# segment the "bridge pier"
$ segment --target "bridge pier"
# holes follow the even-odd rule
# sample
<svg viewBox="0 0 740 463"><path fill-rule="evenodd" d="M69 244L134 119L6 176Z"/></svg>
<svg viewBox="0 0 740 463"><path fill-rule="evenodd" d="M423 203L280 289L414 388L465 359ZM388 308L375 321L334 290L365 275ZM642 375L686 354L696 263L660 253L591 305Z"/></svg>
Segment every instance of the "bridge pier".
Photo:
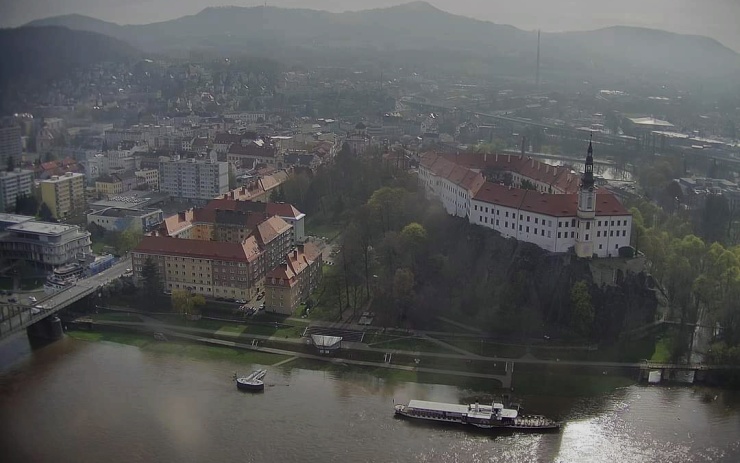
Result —
<svg viewBox="0 0 740 463"><path fill-rule="evenodd" d="M41 344L55 341L62 338L63 334L63 330L61 320L57 315L54 314L42 319L26 328L27 335L32 344Z"/></svg>

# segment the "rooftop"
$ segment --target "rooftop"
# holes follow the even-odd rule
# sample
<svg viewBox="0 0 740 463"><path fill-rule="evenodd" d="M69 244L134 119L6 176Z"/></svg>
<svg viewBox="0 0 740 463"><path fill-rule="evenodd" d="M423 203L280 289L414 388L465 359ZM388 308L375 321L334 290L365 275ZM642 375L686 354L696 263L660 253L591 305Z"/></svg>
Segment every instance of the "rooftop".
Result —
<svg viewBox="0 0 740 463"><path fill-rule="evenodd" d="M58 183L68 181L73 178L84 177L84 174L80 173L68 172L62 175L55 175L50 178L46 180L42 180L41 183Z"/></svg>
<svg viewBox="0 0 740 463"><path fill-rule="evenodd" d="M9 223L16 224L34 220L36 218L32 216L19 215L15 214L4 213L0 213L0 222L5 223Z"/></svg>
<svg viewBox="0 0 740 463"><path fill-rule="evenodd" d="M145 236L134 251L147 254L174 255L215 260L238 261L248 261L255 252L255 248L254 243L247 240L243 243L238 243L196 240L167 237L157 236Z"/></svg>
<svg viewBox="0 0 740 463"><path fill-rule="evenodd" d="M554 217L576 217L578 206L578 194L552 194L542 193L532 190L526 190L508 187L503 185L486 182L473 199L479 201L491 204ZM623 216L630 215L629 211L624 207L614 195L604 190L597 190L596 197L596 215L601 216Z"/></svg>
<svg viewBox="0 0 740 463"><path fill-rule="evenodd" d="M97 201L90 203L90 207L94 209L102 209L110 207L125 209L139 209L166 201L169 197L167 193L146 191L132 191L122 195L111 196L106 200Z"/></svg>
<svg viewBox="0 0 740 463"><path fill-rule="evenodd" d="M58 235L73 231L79 231L78 226L46 222L34 221L28 221L7 227L6 230L19 233L27 233L49 235Z"/></svg>
<svg viewBox="0 0 740 463"><path fill-rule="evenodd" d="M674 127L674 125L667 121L662 120L651 117L640 117L638 118L628 118L633 124L638 125L646 126L663 127Z"/></svg>

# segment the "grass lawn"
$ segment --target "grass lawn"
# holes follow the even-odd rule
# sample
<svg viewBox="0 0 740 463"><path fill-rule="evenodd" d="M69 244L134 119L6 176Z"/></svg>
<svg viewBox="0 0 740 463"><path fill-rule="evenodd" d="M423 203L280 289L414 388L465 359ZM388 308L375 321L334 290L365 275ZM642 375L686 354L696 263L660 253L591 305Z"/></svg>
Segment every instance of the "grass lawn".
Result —
<svg viewBox="0 0 740 463"><path fill-rule="evenodd" d="M190 343L172 342L156 342L152 337L143 335L126 333L93 332L79 331L71 331L66 334L73 339L91 342L109 342L134 346L144 351L176 355L202 360L222 360L248 364L270 365L291 358L287 356L221 347Z"/></svg>
<svg viewBox="0 0 740 463"><path fill-rule="evenodd" d="M93 314L89 317L94 320L107 321L139 322L137 323L144 322L141 318L133 314L123 313L100 313L98 314Z"/></svg>
<svg viewBox="0 0 740 463"><path fill-rule="evenodd" d="M519 358L526 354L527 350L525 346L515 346L491 343L469 338L450 338L437 337L442 341L475 354L491 357Z"/></svg>
<svg viewBox="0 0 740 463"><path fill-rule="evenodd" d="M237 325L224 325L214 333L214 335L221 336L228 336L237 337L241 335L245 331L246 327Z"/></svg>
<svg viewBox="0 0 740 463"><path fill-rule="evenodd" d="M513 385L518 394L543 395L557 395L565 397L597 396L612 392L618 388L625 387L635 384L634 380L624 376L616 375L595 375L566 373L557 373L549 371L540 372L514 372Z"/></svg>
<svg viewBox="0 0 740 463"><path fill-rule="evenodd" d="M282 338L300 338L305 329L305 326L279 325L277 329L276 327L269 325L247 325L244 334L260 335L265 336L270 336Z"/></svg>
<svg viewBox="0 0 740 463"><path fill-rule="evenodd" d="M436 344L431 341L424 339L412 337L401 338L393 337L389 340L376 342L371 347L382 349L395 350L402 350L423 352L444 353L455 353L454 351L445 348Z"/></svg>
<svg viewBox="0 0 740 463"><path fill-rule="evenodd" d="M401 370L379 367L369 367L344 364L339 358L336 362L326 362L300 358L288 364L292 368L319 371L327 371L345 380L355 381L363 387L377 387L381 388L391 385L405 383L439 384L456 386L476 391L484 391L489 392L493 389L501 388L497 381L478 378L472 378L453 375L424 373L424 372ZM367 375L375 377L379 382L368 381Z"/></svg>
<svg viewBox="0 0 740 463"><path fill-rule="evenodd" d="M669 363L671 359L671 348L673 344L673 338L669 336L664 336L658 340L655 344L654 351L650 359L651 362L662 363Z"/></svg>

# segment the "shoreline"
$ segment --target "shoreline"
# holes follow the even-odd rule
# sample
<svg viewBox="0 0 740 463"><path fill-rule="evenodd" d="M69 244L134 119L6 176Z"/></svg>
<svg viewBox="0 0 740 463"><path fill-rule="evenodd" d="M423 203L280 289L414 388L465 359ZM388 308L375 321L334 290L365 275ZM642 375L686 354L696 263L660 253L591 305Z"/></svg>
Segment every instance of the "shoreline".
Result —
<svg viewBox="0 0 740 463"><path fill-rule="evenodd" d="M135 327L124 327L116 326L114 330L71 330L66 333L72 339L89 342L109 342L137 347L148 352L182 356L198 360L214 360L313 370L324 371L340 374L365 373L387 381L426 384L439 384L460 387L473 390L538 395L559 390L561 396L598 396L625 387L637 384L636 380L620 374L606 375L575 373L568 371L518 371L514 377L514 389L502 388L500 382L486 375L477 373L405 366L353 360L340 357L327 357L271 348L247 345L211 337L195 336L173 332L165 332L172 340L165 342L155 341L150 333L145 333Z"/></svg>

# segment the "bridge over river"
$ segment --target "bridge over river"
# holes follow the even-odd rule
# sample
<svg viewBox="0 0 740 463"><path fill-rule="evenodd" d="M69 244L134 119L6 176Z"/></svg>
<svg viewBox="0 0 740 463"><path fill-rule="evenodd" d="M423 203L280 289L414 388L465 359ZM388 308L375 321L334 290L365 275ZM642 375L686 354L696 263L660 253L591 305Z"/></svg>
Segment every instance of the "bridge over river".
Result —
<svg viewBox="0 0 740 463"><path fill-rule="evenodd" d="M56 313L74 303L90 295L106 284L122 276L131 265L130 257L121 260L108 269L98 274L82 280L78 280L75 285L65 290L54 293L30 305L19 303L9 303L0 305L0 343L14 334L24 330L28 330L29 335L33 336L54 338L54 325L59 323ZM35 308L40 306L44 309Z"/></svg>

